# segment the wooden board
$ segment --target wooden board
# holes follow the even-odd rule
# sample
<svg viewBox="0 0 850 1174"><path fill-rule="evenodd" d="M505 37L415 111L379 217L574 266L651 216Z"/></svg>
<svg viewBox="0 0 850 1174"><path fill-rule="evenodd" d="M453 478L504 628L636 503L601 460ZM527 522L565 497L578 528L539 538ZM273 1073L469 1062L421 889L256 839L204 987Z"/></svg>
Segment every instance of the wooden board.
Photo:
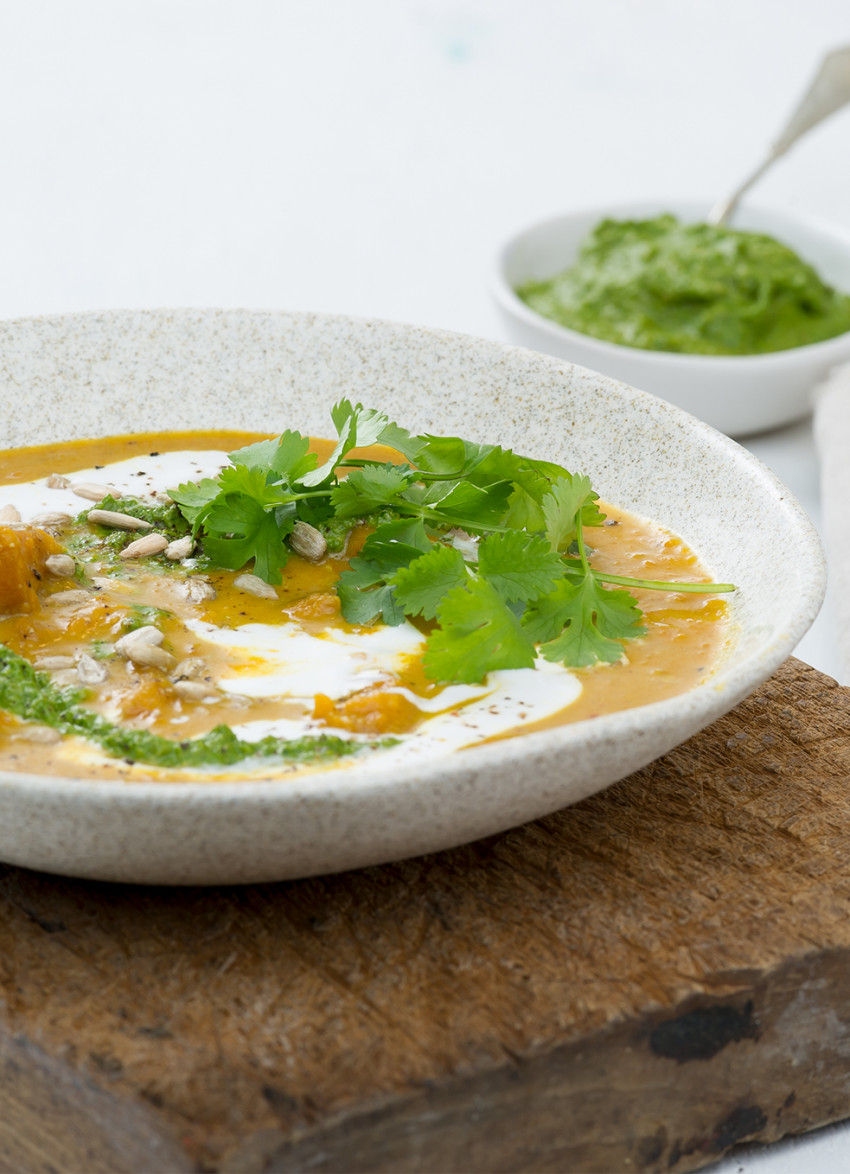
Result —
<svg viewBox="0 0 850 1174"><path fill-rule="evenodd" d="M162 890L71 881L0 865L0 1170L44 1172L465 1171L684 1171L699 1168L744 1139L767 1141L850 1115L850 692L795 660L733 713L656 763L598 796L534 824L446 853L336 877L246 888Z"/></svg>

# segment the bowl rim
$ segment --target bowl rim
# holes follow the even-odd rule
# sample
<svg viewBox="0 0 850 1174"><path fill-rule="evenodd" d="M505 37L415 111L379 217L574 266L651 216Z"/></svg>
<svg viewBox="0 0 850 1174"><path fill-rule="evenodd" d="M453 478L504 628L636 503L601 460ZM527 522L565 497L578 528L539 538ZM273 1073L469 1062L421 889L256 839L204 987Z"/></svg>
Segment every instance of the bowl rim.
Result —
<svg viewBox="0 0 850 1174"><path fill-rule="evenodd" d="M658 725L677 724L687 726L689 716L696 719L698 729L706 724L701 715L710 710L709 693L723 693L724 700L716 717L736 703L782 664L814 619L822 603L826 585L826 565L823 546L810 518L772 470L726 435L674 405L621 381L574 364L573 370L607 380L630 400L648 403L654 412L680 419L708 447L743 465L769 492L795 532L812 565L792 623L730 667L720 663L705 682L676 696L598 717L472 747L474 763L463 752L405 767L405 777L422 784L463 771L465 761L484 771L490 763L521 767L523 760L565 752L573 745L606 745L613 733L639 736ZM263 805L311 800L339 800L339 787L355 780L360 795L388 790L397 779L398 767L368 759L336 771L333 766L287 780L285 776L208 781L161 781L75 778L69 775L46 775L0 770L0 792L25 786L30 794L46 796L73 789L75 799L131 806L144 799L208 805L256 803ZM129 316L153 319L165 315L170 319L184 315L194 324L199 316L219 314L309 320L330 324L395 330L452 345L482 347L494 356L521 354L563 376L563 360L541 352L459 332L362 316L284 310L187 308L95 311L18 318L1 324L6 327L36 323L70 323Z"/></svg>
<svg viewBox="0 0 850 1174"><path fill-rule="evenodd" d="M516 230L499 248L491 273L491 292L498 305L524 324L549 336L599 354L601 360L607 357L629 357L639 366L696 368L711 364L727 369L737 364L744 367L769 369L777 366L806 365L810 356L814 359L829 358L833 352L836 361L850 348L850 330L825 340L761 354L727 355L711 355L673 352L628 346L595 337L562 325L530 308L518 295L506 276L507 263L511 253L532 233L550 230L569 221L594 216L598 218L649 215L652 210L689 210L696 214L709 211L711 203L690 198L657 200L649 199L585 207L550 215ZM842 245L850 258L850 230L815 217L788 213L784 210L747 202L740 206L742 211L787 220Z"/></svg>

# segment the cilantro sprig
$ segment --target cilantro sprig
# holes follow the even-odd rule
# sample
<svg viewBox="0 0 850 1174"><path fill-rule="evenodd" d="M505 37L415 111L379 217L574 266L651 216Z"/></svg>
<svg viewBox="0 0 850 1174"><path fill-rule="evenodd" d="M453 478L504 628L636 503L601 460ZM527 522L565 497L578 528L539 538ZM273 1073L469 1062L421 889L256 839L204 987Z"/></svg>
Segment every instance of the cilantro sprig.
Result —
<svg viewBox="0 0 850 1174"><path fill-rule="evenodd" d="M236 451L218 477L181 485L169 493L212 561L234 571L253 561L253 573L270 583L279 583L290 552L288 539L298 521L337 535L363 521L374 526L364 545L339 578L337 588L343 615L350 623L399 625L405 618L428 627L425 670L440 682L479 682L492 670L533 667L538 656L573 668L620 661L627 642L645 635L640 607L628 588L707 592L732 592L732 584L668 583L605 574L592 566L583 531L605 522L589 478L550 462L530 459L495 445L480 445L457 437L413 436L382 413L342 399L331 411L338 438L329 457L321 465L307 438L294 430ZM397 462L351 455L374 444L389 445L405 459Z"/></svg>

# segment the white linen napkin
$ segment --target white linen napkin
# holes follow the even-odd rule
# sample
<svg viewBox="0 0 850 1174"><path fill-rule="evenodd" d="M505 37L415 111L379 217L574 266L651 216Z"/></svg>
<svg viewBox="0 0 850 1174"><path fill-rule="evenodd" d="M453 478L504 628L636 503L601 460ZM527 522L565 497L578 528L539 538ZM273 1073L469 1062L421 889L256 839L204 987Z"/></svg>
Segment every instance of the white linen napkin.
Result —
<svg viewBox="0 0 850 1174"><path fill-rule="evenodd" d="M820 461L821 494L824 540L828 556L830 581L834 586L831 596L837 627L836 639L842 666L842 680L850 683L850 364L845 364L834 369L825 383L815 390L814 433Z"/></svg>

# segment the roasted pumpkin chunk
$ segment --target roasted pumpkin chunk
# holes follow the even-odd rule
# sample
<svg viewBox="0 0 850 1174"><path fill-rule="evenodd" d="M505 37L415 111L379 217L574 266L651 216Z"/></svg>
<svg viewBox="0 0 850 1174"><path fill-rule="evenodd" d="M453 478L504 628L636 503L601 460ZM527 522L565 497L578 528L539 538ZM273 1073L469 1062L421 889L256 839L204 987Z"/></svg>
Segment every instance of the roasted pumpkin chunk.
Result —
<svg viewBox="0 0 850 1174"><path fill-rule="evenodd" d="M124 719L141 718L156 718L168 711L174 700L175 694L171 683L159 674L146 672L141 674L136 683L123 692L119 699L119 708Z"/></svg>
<svg viewBox="0 0 850 1174"><path fill-rule="evenodd" d="M61 547L51 535L40 529L15 529L0 525L0 614L30 614L40 607L37 593L38 583L47 575L45 563L50 556L61 552Z"/></svg>
<svg viewBox="0 0 850 1174"><path fill-rule="evenodd" d="M327 725L359 733L371 734L404 733L413 728L421 719L421 714L417 707L402 695L376 688L364 690L336 703L324 694L315 694L313 718Z"/></svg>

